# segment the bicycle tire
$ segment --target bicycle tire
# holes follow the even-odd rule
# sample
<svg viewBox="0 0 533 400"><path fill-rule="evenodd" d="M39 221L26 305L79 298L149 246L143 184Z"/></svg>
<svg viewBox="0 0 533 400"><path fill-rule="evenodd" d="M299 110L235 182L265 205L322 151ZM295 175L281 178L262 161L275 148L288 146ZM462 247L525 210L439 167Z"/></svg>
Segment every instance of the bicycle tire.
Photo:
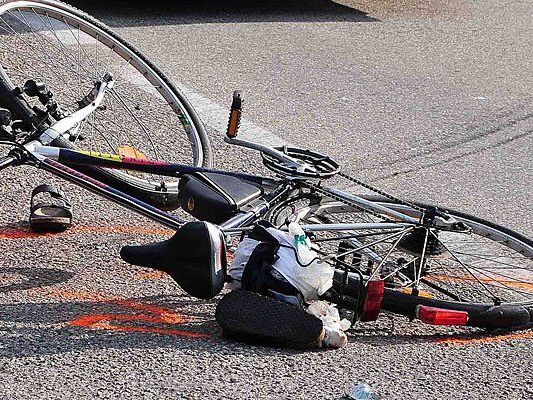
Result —
<svg viewBox="0 0 533 400"><path fill-rule="evenodd" d="M160 81L162 86L176 99L176 106L185 110L193 130L197 136L196 143L190 142L196 155L193 163L198 166L212 167L212 152L207 133L199 117L194 109L177 86L155 65L153 61L121 37L105 24L84 12L68 4L54 0L31 0L30 2L17 0L1 0L0 6L9 5L8 11L17 10L18 4L22 7L27 7L32 4L36 7L40 5L53 8L58 14L67 13L82 20L99 32L103 32L107 35L106 39L126 50L144 67ZM124 172L94 167L88 167L70 166L76 169L155 206L160 208L169 209L176 208L179 204L177 196L177 184L168 185L162 189L147 181L143 181ZM75 148L70 141L64 138L58 138L50 145L67 148ZM0 92L10 91L15 87L8 78L4 83L4 88ZM29 113L21 117L35 122L35 113ZM4 103L9 101L4 98Z"/></svg>
<svg viewBox="0 0 533 400"><path fill-rule="evenodd" d="M529 327L533 325L533 297L528 301L508 303L503 303L499 305L481 302L468 302L454 301L415 295L386 287L382 303L382 309L414 319L416 315L417 308L419 305L467 312L469 317L467 325L476 327L493 329L498 328L516 328ZM514 238L533 252L533 241L520 233L487 220L454 210L447 209L443 211L455 216L480 224ZM365 199L378 202L392 207L396 206L404 210L406 206L401 205L381 196L374 196L362 195ZM279 220L271 219L277 214L274 209L269 217L272 223L279 223ZM425 209L433 206L421 203L412 203ZM330 200L326 200L323 204L334 203ZM293 209L293 214L299 211ZM412 210L413 216L417 210Z"/></svg>

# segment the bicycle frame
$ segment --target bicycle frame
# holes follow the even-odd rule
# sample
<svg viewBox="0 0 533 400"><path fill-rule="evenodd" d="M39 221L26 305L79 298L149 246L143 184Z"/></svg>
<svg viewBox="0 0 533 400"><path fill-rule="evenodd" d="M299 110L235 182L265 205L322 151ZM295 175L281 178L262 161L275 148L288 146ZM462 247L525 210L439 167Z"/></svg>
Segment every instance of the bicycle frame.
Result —
<svg viewBox="0 0 533 400"><path fill-rule="evenodd" d="M101 106L107 90L113 87L114 82L112 73L106 73L95 85L90 94L91 102L84 107L54 124L41 133L38 139L31 141L24 146L27 153L29 162L61 178L76 184L173 229L177 229L186 221L173 214L161 210L76 170L74 166L84 166L131 170L155 175L177 177L196 172L207 172L223 174L250 181L265 187L273 187L272 191L263 197L263 201L255 205L252 210L241 212L219 225L229 234L232 230L242 231L245 226L251 224L266 214L276 200L290 195L291 189L298 187L298 178L293 177L277 180L260 176L191 166L182 164L128 157L101 153L67 149L49 146L55 139L76 130L81 122ZM382 214L397 222L387 223L337 224L335 230L382 229L403 229L420 224L419 220L403 213L357 196L342 192L333 188L323 187L323 190L334 198L340 198L350 202L363 209ZM297 165L298 161L268 146L261 146L247 140L225 137L227 143L265 152ZM331 225L323 225L317 224L303 229L316 230L332 229ZM0 163L0 170L10 165Z"/></svg>
<svg viewBox="0 0 533 400"><path fill-rule="evenodd" d="M276 180L260 176L189 166L183 164L141 159L107 154L73 150L40 145L39 141L26 144L26 149L34 160L31 164L64 179L172 229L178 230L186 221L171 213L159 209L111 186L84 174L66 165L76 165L124 169L164 176L180 177L185 174L196 172L208 172L224 174L251 181L274 188L251 210L239 213L218 226L227 235L240 234L267 213L279 198L287 198L297 184L288 180ZM329 230L350 231L377 229L391 231L391 235L387 235L385 239L395 238L405 234L414 228L419 221L409 216L359 197L345 194L350 201L360 200L359 204L362 208L369 205L371 210L388 211L390 216L403 217L404 221L377 223L351 223L302 225L303 230L308 232ZM381 266L383 258L369 248L373 243L364 244L353 238L351 240L355 247L346 254L357 251L363 252Z"/></svg>
<svg viewBox="0 0 533 400"><path fill-rule="evenodd" d="M25 163L41 168L61 178L80 186L177 231L186 222L178 217L141 201L106 184L79 172L62 163L68 160L69 164L128 169L132 170L176 177L193 172L216 172L261 182L266 186L273 186L273 190L265 195L263 200L250 211L240 213L219 225L222 231L227 235L240 234L269 211L278 199L289 199L294 189L299 187L298 180L290 179L276 180L260 176L192 167L187 165L115 156L99 153L94 153L42 146L35 142L27 145L28 158ZM342 257L350 253L360 252L365 254L376 263L369 277L360 282L366 287L387 259L389 254L382 257L373 251L371 247L383 240L392 239L400 240L403 235L422 225L422 221L411 222L414 218L385 206L333 189L324 189L335 191L335 197L355 202L363 209L371 205L370 210L385 210L384 214L393 217L405 217L397 222L321 224L301 225L306 232L321 231L352 231L378 229L389 232L384 239L362 244L354 235L350 240L354 247L335 255L324 254L323 261L336 263L341 270L344 266L348 270L350 266L343 262ZM385 289L380 308L413 318L417 316L415 308L402 308L398 304L394 289ZM393 271L389 271L387 277L396 274L407 282L409 286L417 287L423 278L419 271L414 280L403 275L400 270L406 266L402 264ZM468 307L458 303L455 305L446 304L445 308L461 310ZM0 158L0 170L17 163L6 162ZM419 303L424 306L431 303L423 299ZM344 304L340 298L335 300L339 304ZM479 305L471 305L470 307L482 307ZM345 276L349 276L350 272L345 272Z"/></svg>
<svg viewBox="0 0 533 400"><path fill-rule="evenodd" d="M521 273L525 255L531 257L533 245L530 240L513 231L473 216L401 200L341 171L339 164L329 157L317 152L289 146L269 147L237 137L243 98L234 94L225 142L261 152L264 165L279 176L275 179L249 174L194 167L187 165L100 153L71 150L85 135L82 123L97 111L106 108L105 96L114 96L146 133L153 130L152 120L160 111L139 107L140 114L132 113L120 95L112 92L115 81L109 71L95 82L93 68L88 71L94 86L86 96L78 91L63 110L48 90L35 91L36 81L16 88L0 65L0 98L7 101L3 105L15 118L3 111L0 129L0 144L12 145L8 157L0 157L0 169L25 164L40 168L170 228L189 235L183 227L190 219L160 209L138 199L158 199L153 204L179 206L178 199L194 209L192 200L197 200L194 214L207 221L214 220L207 195L191 183L186 182L187 175L202 172L229 175L243 182L252 181L264 190L245 204L238 201L240 196L224 196L232 206L229 219L217 225L232 245L261 219L275 223L279 229L286 229L289 221L297 221L309 235L319 260L332 266L336 272L344 271L339 292L342 304L350 273L358 276L357 312L369 297L363 291L379 282L385 308L412 318L418 317L419 306L442 307L442 311L458 310L463 317L472 310L472 324L492 326L494 319L505 327L508 320L530 322L531 309L524 308L522 284L531 285ZM94 38L97 50L100 42L143 75L150 84L148 94L155 88L177 115L191 145L195 165L210 164L209 140L203 134L199 120L169 81L140 54L119 38L67 7L59 9L52 17L64 22ZM383 196L379 198L355 195L326 185L326 179L335 175ZM57 76L68 84L75 58L70 58L64 66L67 76ZM121 169L141 172L144 176L109 173L108 169ZM179 188L187 187L193 198L185 195L185 189L177 196L177 180L182 177ZM122 78L124 69L113 62L108 62L106 69L116 68ZM27 29L17 23L13 33L25 36ZM114 132L104 129L98 131L112 148L107 136ZM425 297L423 288L428 288L438 296L431 299ZM142 95L132 97L136 107L145 100ZM147 128L137 119L149 115ZM56 32L51 22L45 39ZM124 119L117 119L123 129L130 130ZM12 9L25 11L23 1ZM210 257L223 256L222 252L210 251ZM149 138L153 145L150 154L158 154L154 141ZM230 188L229 184L218 188L220 194ZM119 145L132 146L118 136ZM473 239L466 237L453 234L473 233ZM127 82L137 85L137 79L126 77ZM43 15L54 6L43 5ZM50 101L35 94L45 92ZM165 182L158 175L174 177ZM78 53L83 49L77 35ZM507 309L512 300L518 307ZM217 230L217 244L223 236ZM78 59L77 74L83 66ZM382 305L372 300L376 310ZM41 50L49 58L46 46ZM149 265L153 258L149 256L145 265ZM506 276L511 267L514 275ZM32 26L18 19L31 30ZM83 88L78 76L78 88Z"/></svg>
<svg viewBox="0 0 533 400"><path fill-rule="evenodd" d="M197 172L207 172L223 174L254 182L263 186L275 187L270 194L271 198L276 198L282 193L286 193L289 187L297 185L296 181L286 180L276 180L260 176L213 169L194 167L188 165L120 156L108 154L73 150L32 144L26 147L36 159L38 166L62 178L84 187L96 193L174 229L179 228L185 221L174 215L156 208L114 188L79 172L67 165L78 165L130 170L164 176L179 177L185 174ZM419 220L397 211L354 195L342 192L332 188L324 188L329 192L353 202L357 204L362 208L380 212L399 221L386 223L364 223L338 224L333 228L337 230L392 229L404 228L419 224ZM263 204L259 204L253 210L233 218L219 225L229 233L233 228L240 228L257 219L263 215L270 209L271 201L265 200ZM309 231L331 230L333 225L312 224L303 228ZM251 216L255 218L244 218Z"/></svg>

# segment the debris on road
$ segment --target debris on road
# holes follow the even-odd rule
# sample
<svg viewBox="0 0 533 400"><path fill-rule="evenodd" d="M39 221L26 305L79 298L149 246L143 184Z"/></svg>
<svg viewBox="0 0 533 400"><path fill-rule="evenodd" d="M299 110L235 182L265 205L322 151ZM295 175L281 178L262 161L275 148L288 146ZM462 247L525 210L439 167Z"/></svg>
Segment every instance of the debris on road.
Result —
<svg viewBox="0 0 533 400"><path fill-rule="evenodd" d="M368 384L362 383L357 383L351 388L346 390L345 395L345 399L352 400L379 400L383 398L376 393Z"/></svg>

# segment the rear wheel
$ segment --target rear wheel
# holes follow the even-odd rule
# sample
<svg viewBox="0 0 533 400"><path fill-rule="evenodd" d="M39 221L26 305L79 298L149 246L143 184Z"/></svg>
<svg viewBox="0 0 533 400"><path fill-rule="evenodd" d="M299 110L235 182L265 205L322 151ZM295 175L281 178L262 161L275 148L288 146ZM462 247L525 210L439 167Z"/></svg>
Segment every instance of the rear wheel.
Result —
<svg viewBox="0 0 533 400"><path fill-rule="evenodd" d="M145 56L101 22L66 4L54 0L0 1L0 64L7 78L3 85L22 87L29 78L44 83L53 94L56 101L68 114L81 108L80 102L107 71L114 75L116 85L107 94L102 107L83 122L78 129L52 144L61 147L72 147L86 150L172 161L191 165L209 167L212 163L209 141L199 117L179 89ZM140 173L95 169L83 170L113 185L162 207L171 208L177 204L177 180ZM33 105L40 105L32 99L26 98ZM27 114L21 118L31 118Z"/></svg>
<svg viewBox="0 0 533 400"><path fill-rule="evenodd" d="M382 308L411 317L415 317L417 306L421 305L468 312L469 316L468 325L483 327L505 327L526 326L532 324L533 302L533 241L514 231L470 215L450 210L448 214L472 228L470 233L454 232L432 229L424 254L424 236L411 232L402 236L390 229L339 231L329 230L314 233L314 241L323 253L342 255L343 266L347 264L367 277L374 275L385 279L386 287ZM383 222L379 215L375 215L333 200L311 195L305 195L297 199L293 199L273 210L268 219L277 226L283 224L289 215L296 215L301 224L322 224L370 222ZM412 207L393 203L388 199L372 197L370 199L393 209L417 218L421 217L421 210ZM364 250L349 252L363 246L368 246ZM425 208L430 206L418 205Z"/></svg>

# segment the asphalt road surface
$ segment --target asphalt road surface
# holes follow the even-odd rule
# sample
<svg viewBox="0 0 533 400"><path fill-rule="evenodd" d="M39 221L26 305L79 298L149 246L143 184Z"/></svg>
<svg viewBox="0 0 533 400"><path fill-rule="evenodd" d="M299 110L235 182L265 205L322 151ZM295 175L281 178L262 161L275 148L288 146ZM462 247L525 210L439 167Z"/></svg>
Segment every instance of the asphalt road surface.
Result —
<svg viewBox="0 0 533 400"><path fill-rule="evenodd" d="M154 59L175 81L182 85L206 122L216 148L217 166L245 168L257 160L220 144L221 110L227 106L233 89L242 89L246 98L246 120L262 139L301 143L337 158L349 171L405 198L432 202L469 212L532 235L533 139L533 5L532 1L352 0L339 4L325 0L293 1L174 1L154 0L141 4L86 0L74 4L102 19ZM367 382L387 399L533 399L533 332L523 331L493 336L475 330L432 328L397 317L384 316L380 321L358 326L350 333L348 346L341 350L302 352L241 345L224 340L212 316L216 301L207 303L187 297L168 276L128 266L117 257L121 245L164 238L169 232L124 210L65 185L75 205L76 225L68 232L52 236L32 235L27 228L27 209L32 186L49 178L28 169L0 173L1 222L0 241L0 397L8 399L64 398L337 399L351 382Z"/></svg>

